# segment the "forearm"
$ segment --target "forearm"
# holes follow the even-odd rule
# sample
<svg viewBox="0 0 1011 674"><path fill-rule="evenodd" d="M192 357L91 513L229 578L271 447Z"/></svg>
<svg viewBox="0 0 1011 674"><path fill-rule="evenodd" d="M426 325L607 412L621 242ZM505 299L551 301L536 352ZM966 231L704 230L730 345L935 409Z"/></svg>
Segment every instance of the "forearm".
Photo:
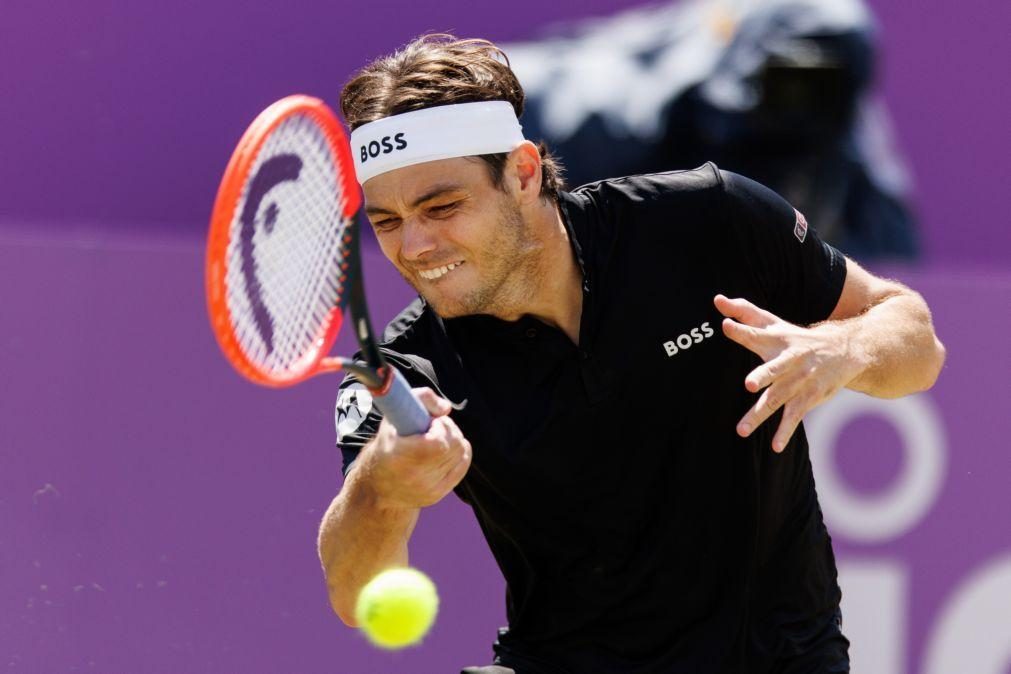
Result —
<svg viewBox="0 0 1011 674"><path fill-rule="evenodd" d="M408 541L417 521L419 509L388 506L380 503L369 486L365 471L360 467L350 472L341 491L332 502L321 523L318 542L319 555L326 575L328 593L331 604L341 620L350 626L356 626L354 615L355 602L362 587L379 572L392 566L406 566L408 561Z"/></svg>
<svg viewBox="0 0 1011 674"><path fill-rule="evenodd" d="M900 291L884 299L857 316L843 320L825 322L816 327L840 330L856 374L846 387L877 397L893 398L929 389L937 379L945 358L945 349L935 335L929 309L921 296L913 291L903 287Z"/></svg>

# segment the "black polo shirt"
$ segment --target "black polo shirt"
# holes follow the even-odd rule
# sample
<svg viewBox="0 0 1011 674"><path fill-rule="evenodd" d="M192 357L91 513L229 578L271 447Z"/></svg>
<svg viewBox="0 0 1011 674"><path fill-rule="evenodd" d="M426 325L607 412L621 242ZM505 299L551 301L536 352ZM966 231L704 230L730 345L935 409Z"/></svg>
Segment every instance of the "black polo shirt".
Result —
<svg viewBox="0 0 1011 674"><path fill-rule="evenodd" d="M512 323L481 315L443 321L419 299L387 327L381 348L415 386L427 386L466 406L452 416L473 445L473 465L455 492L472 507L507 582L508 630L495 646L506 662L517 655L549 672L762 672L774 661L805 649L805 638L829 622L840 598L831 546L817 501L806 439L800 428L782 455L770 450L779 414L743 440L734 427L757 397L744 389L744 377L762 361L723 335L713 296L743 297L791 322L806 325L826 319L837 304L845 278L845 258L820 240L791 206L765 187L709 164L699 169L602 181L560 195L560 208L584 276L583 304L578 347L561 332L528 316ZM345 471L375 431L380 417L356 404L350 376L337 409Z"/></svg>

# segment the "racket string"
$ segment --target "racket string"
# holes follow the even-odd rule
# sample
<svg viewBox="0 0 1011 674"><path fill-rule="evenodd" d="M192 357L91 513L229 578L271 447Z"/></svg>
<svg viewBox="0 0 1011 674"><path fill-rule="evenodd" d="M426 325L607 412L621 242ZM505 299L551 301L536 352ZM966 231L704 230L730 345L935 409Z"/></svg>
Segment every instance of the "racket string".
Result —
<svg viewBox="0 0 1011 674"><path fill-rule="evenodd" d="M233 218L228 256L227 299L238 342L248 358L273 373L295 369L306 355L317 351L344 289L339 279L340 265L347 251L342 237L352 221L344 215L346 207L338 186L342 184L339 165L325 136L310 117L298 113L280 123L264 143L253 165ZM278 157L296 157L297 178L280 181L262 196L252 222L242 220L248 198L258 198L251 187L267 162Z"/></svg>

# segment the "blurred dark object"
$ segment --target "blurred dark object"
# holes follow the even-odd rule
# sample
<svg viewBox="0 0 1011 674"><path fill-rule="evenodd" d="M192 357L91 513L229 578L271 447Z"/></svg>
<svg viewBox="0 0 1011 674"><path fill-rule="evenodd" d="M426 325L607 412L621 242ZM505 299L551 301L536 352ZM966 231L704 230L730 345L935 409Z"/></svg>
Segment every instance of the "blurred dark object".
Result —
<svg viewBox="0 0 1011 674"><path fill-rule="evenodd" d="M874 28L867 8L858 0L689 0L579 24L538 42L505 47L527 91L528 103L522 122L528 138L546 140L566 164L570 186L619 175L695 167L709 160L771 186L803 212L823 237L848 254L861 259L914 259L920 250L908 200L909 182L902 162L892 146L887 116L882 106L868 96L874 68Z"/></svg>

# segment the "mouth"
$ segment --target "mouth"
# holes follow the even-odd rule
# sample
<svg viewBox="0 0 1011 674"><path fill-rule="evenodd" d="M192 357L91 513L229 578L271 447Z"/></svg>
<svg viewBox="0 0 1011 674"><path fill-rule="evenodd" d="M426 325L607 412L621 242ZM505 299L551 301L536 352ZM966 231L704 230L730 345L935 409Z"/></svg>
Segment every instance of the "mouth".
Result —
<svg viewBox="0 0 1011 674"><path fill-rule="evenodd" d="M436 280L445 276L455 269L463 265L465 261L461 260L445 265L425 270L418 270L418 275L427 280Z"/></svg>

